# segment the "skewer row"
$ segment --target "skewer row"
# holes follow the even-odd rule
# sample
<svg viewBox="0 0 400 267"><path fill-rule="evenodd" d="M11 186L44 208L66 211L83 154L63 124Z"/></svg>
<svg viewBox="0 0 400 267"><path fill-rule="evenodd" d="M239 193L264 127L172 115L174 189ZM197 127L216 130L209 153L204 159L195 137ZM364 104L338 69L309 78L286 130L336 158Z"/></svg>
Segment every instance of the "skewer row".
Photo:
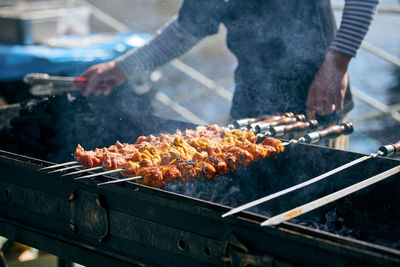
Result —
<svg viewBox="0 0 400 267"><path fill-rule="evenodd" d="M274 137L278 136L280 137L292 133L316 129L318 126L317 120L305 121L304 115L291 115L294 113L289 113L282 116L273 116L275 120L270 121L271 124L267 127L262 128L264 129L263 134L258 134L258 141L262 140L267 137ZM343 123L345 124L331 126L323 130L308 133L299 139L293 139L288 142L283 143L284 146L299 142L310 143L316 143L320 141L324 138L333 138L341 135L342 134L349 134L353 131L353 127L351 123ZM63 174L60 176L71 176L104 169L100 166L86 169L79 169L84 166L75 161L71 161L42 168L38 170L40 171L54 169L48 173L53 173L62 172L70 170L75 170L75 171ZM83 176L76 177L73 179L77 180L93 178L103 175L115 174L124 171L123 167L118 169L108 170L100 172L91 173ZM100 183L97 185L102 185L136 180L144 177L141 176L133 176L135 177L124 178L113 180L106 182ZM254 124L249 123L249 127L254 129ZM266 123L265 120L261 123ZM62 167L64 168L57 169L57 168ZM276 124L276 126L270 126Z"/></svg>

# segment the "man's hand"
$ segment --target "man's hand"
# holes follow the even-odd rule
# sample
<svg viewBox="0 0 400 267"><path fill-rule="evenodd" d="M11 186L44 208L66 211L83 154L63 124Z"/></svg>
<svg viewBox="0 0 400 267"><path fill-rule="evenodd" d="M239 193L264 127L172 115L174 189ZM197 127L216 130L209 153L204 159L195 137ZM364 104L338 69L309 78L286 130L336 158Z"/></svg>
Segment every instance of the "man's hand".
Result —
<svg viewBox="0 0 400 267"><path fill-rule="evenodd" d="M86 96L92 93L96 95L102 94L109 94L113 88L123 83L127 79L123 71L115 61L111 61L104 63L94 65L85 71L81 76L87 78L87 83L79 85L78 88L82 93L82 94Z"/></svg>
<svg viewBox="0 0 400 267"><path fill-rule="evenodd" d="M348 84L348 74L347 70L351 57L341 53L333 51L329 51L321 67L317 73L310 87L308 94L306 105L306 111L308 119L315 119L315 114L321 115L321 116L337 112L343 109L345 95Z"/></svg>

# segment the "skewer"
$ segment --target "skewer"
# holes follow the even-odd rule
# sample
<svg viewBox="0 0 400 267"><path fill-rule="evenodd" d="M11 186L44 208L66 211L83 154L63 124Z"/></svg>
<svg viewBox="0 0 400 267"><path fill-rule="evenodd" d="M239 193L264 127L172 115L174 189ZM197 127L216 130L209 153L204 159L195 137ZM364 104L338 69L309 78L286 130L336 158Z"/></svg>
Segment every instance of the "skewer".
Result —
<svg viewBox="0 0 400 267"><path fill-rule="evenodd" d="M60 172L71 169L77 168L84 167L84 165L76 165L72 166L60 169L54 170L47 173L51 174L50 173Z"/></svg>
<svg viewBox="0 0 400 267"><path fill-rule="evenodd" d="M140 179L144 178L141 176L136 176L134 177L125 178L112 180L106 182L98 183L97 185L99 186L109 184L111 184L124 182Z"/></svg>
<svg viewBox="0 0 400 267"><path fill-rule="evenodd" d="M371 158L374 158L378 156L393 156L400 153L400 141L393 144L384 145L380 147L377 153L371 153L371 154L352 161L345 164L325 173L299 184L269 195L253 201L233 209L230 211L222 215L222 218L239 212L268 201L288 193L304 187L316 182L324 179L334 174L352 166L367 160Z"/></svg>
<svg viewBox="0 0 400 267"><path fill-rule="evenodd" d="M80 177L74 178L76 180L91 178L98 176L120 172L124 170L123 168L118 168L120 169L115 169L111 170L98 173L88 175Z"/></svg>
<svg viewBox="0 0 400 267"><path fill-rule="evenodd" d="M313 122L302 122L301 124L291 125L287 125L289 126L291 130L286 131L286 132L305 129L308 127L317 127L318 123L315 121L311 121ZM117 169L103 172L84 176L76 178L74 180L90 178L98 176L105 174L114 173L118 172L123 171L122 167L121 169ZM101 169L101 167L93 167L93 168L82 170L77 171L70 173L62 175L63 176L68 176L85 172L93 170ZM288 116L296 116L292 113L286 113L283 115ZM298 118L303 119L305 115L296 115ZM117 181L112 182L114 183L119 182L123 182L124 180L125 179L120 179ZM136 179L142 178L141 176L137 176L140 177ZM297 119L293 117L296 122ZM280 123L276 121L279 126ZM280 117L281 119L281 116L277 116L275 117ZM286 117L283 118L287 119Z"/></svg>
<svg viewBox="0 0 400 267"><path fill-rule="evenodd" d="M70 161L72 162L69 162L58 164L53 165L42 168L37 171L41 171L43 170L55 168L69 165L73 164L77 164L79 162L75 161Z"/></svg>
<svg viewBox="0 0 400 267"><path fill-rule="evenodd" d="M314 127L318 124L315 120L314 122L303 122L300 124L296 124L295 126L291 125L289 130L287 131L293 131L309 127L311 126ZM125 170L121 168L122 169L117 169L93 174L75 178L75 180L82 179L91 178L102 175L106 174L119 172ZM119 179L97 184L100 185L111 183L117 183L132 180L144 178L141 176L135 176L135 177ZM71 175L80 173L91 170L95 170L99 168L100 167L95 167L90 169L77 171L72 173L64 174L63 176Z"/></svg>
<svg viewBox="0 0 400 267"><path fill-rule="evenodd" d="M289 117L284 117L280 119L272 121L264 121L253 123L248 125L246 130L251 130L256 134L262 133L267 131L271 129L273 127L280 125L286 125L294 123L298 121L301 122L305 122L306 118L303 114L297 114L297 115Z"/></svg>
<svg viewBox="0 0 400 267"><path fill-rule="evenodd" d="M289 117L293 117L295 116L294 113L290 112L287 112L282 115L272 115L274 116L265 115L255 118L250 118L235 120L232 125L229 125L228 128L237 129L245 128L252 123L261 122L270 122L278 120Z"/></svg>
<svg viewBox="0 0 400 267"><path fill-rule="evenodd" d="M266 196L235 208L226 213L223 214L222 217L226 217L268 201L288 193L304 187L310 184L314 183L323 179L335 173L336 172L351 166L367 159L363 158L370 158L370 156L366 156L359 159L354 163L348 163L349 166L344 165L328 172L311 179L304 182L275 193ZM344 134L348 134L353 131L353 127L351 123L343 123L345 124L331 126L325 129L306 134L305 136L297 140L291 140L283 144L285 146L294 143L303 142L310 143L314 141L314 137L315 139L320 140L323 138L330 138L333 136L337 137L340 131Z"/></svg>
<svg viewBox="0 0 400 267"><path fill-rule="evenodd" d="M343 165L340 167L330 171L311 179L304 182L272 194L266 196L248 203L233 209L230 211L222 215L222 217L226 217L247 209L276 198L278 197L299 189L324 179L334 173L344 169L370 158L370 156L366 156L357 160L347 164Z"/></svg>
<svg viewBox="0 0 400 267"><path fill-rule="evenodd" d="M330 194L308 203L277 215L265 221L260 224L262 226L267 226L276 225L281 223L287 220L292 219L313 210L337 200L360 190L369 186L385 179L395 174L400 172L400 165L374 176L353 185L347 187L343 189Z"/></svg>
<svg viewBox="0 0 400 267"><path fill-rule="evenodd" d="M302 122L304 121L299 121L286 125L279 125L271 128L263 134L257 134L257 136L261 139L265 138L266 137L282 137L289 133L303 132L307 130L314 130L318 128L318 122L315 120L309 120L311 121Z"/></svg>
<svg viewBox="0 0 400 267"><path fill-rule="evenodd" d="M300 121L294 124L291 124L285 126L287 127L280 128L278 128L282 130L275 129L272 130L271 135L272 136L278 133L281 137L284 133L287 133L302 130L300 131L310 128L314 129L318 127L318 125L317 121L303 122ZM119 179L113 180L98 184L99 185L100 185L123 182L133 180L144 178L141 176L135 176L135 177ZM84 172L84 170L80 170L82 171L72 172L74 173L64 174L63 176L71 175L74 174ZM80 179L94 177L92 176L82 176L84 177L80 177ZM95 174L95 176L105 174L104 172L102 173ZM282 134L280 134L281 132L282 131Z"/></svg>
<svg viewBox="0 0 400 267"><path fill-rule="evenodd" d="M90 169L85 169L69 173L61 175L62 176L68 176L77 174L91 171L98 170L104 168L101 166L96 166L98 167L88 168Z"/></svg>

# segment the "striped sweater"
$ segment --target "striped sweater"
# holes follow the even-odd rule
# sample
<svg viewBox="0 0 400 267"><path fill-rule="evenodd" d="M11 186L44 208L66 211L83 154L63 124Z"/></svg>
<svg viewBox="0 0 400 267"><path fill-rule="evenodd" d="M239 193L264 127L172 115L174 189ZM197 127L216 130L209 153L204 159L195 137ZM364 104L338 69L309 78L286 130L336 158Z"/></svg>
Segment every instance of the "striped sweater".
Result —
<svg viewBox="0 0 400 267"><path fill-rule="evenodd" d="M151 41L144 46L136 50L132 50L116 59L116 61L122 68L128 78L128 82L133 82L137 77L150 72L177 57L183 54L200 41L200 39L187 33L180 26L176 18L174 18ZM380 0L346 0L340 27L337 32L334 39L330 45L329 49L343 53L352 57L356 56L358 50L368 30Z"/></svg>
<svg viewBox="0 0 400 267"><path fill-rule="evenodd" d="M345 0L345 6L343 12L342 19L340 27L337 32L333 41L330 46L330 49L349 55L353 57L356 56L358 50L369 28L371 22L376 11L379 0Z"/></svg>

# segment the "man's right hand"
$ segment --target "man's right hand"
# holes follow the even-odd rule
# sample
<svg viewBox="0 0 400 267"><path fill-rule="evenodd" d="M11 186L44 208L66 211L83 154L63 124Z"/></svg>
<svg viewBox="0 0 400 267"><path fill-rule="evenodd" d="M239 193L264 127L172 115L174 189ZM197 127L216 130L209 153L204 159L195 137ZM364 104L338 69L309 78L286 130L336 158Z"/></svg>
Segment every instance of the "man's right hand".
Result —
<svg viewBox="0 0 400 267"><path fill-rule="evenodd" d="M119 65L114 61L104 62L106 63L97 64L92 66L84 72L81 76L86 78L87 82L83 84L78 85L78 89L82 92L83 95L87 96L92 93L95 95L105 94L106 95L110 93L113 88L123 83L126 79L125 74Z"/></svg>

